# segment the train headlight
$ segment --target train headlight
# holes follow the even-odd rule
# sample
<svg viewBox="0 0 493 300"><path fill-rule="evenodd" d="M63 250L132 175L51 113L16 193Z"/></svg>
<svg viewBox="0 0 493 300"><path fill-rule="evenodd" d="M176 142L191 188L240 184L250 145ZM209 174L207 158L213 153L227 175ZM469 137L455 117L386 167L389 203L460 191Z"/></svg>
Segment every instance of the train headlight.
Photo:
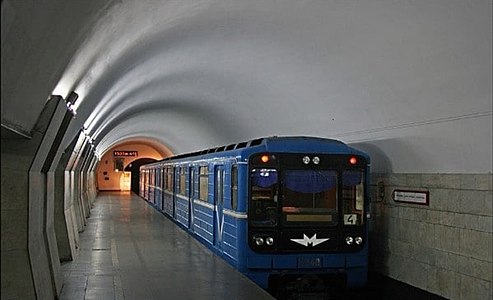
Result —
<svg viewBox="0 0 493 300"><path fill-rule="evenodd" d="M262 246L264 243L264 239L261 237L256 237L255 239L254 237L256 245L258 246Z"/></svg>
<svg viewBox="0 0 493 300"><path fill-rule="evenodd" d="M320 162L320 158L316 156L312 159L312 160L315 165L318 165Z"/></svg>
<svg viewBox="0 0 493 300"><path fill-rule="evenodd" d="M345 239L347 245L349 245L353 244L353 238L349 236Z"/></svg>
<svg viewBox="0 0 493 300"><path fill-rule="evenodd" d="M304 164L309 164L310 162L310 158L308 156L304 156L302 160Z"/></svg>
<svg viewBox="0 0 493 300"><path fill-rule="evenodd" d="M272 246L274 243L274 239L271 237L267 237L265 241L268 246Z"/></svg>
<svg viewBox="0 0 493 300"><path fill-rule="evenodd" d="M359 236L355 238L355 242L357 245L361 245L363 242L363 241L362 237L359 237Z"/></svg>

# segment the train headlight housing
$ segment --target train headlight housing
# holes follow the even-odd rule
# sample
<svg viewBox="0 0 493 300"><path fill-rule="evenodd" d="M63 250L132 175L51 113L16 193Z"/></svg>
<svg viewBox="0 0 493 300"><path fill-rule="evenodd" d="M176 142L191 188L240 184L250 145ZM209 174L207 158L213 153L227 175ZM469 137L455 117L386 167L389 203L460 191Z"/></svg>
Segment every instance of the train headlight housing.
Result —
<svg viewBox="0 0 493 300"><path fill-rule="evenodd" d="M272 230L260 231L250 233L248 242L251 249L256 252L265 253L271 253L277 251L278 243L278 237L277 233Z"/></svg>
<svg viewBox="0 0 493 300"><path fill-rule="evenodd" d="M305 164L309 164L311 160L310 159L308 156L304 156L302 159L303 163Z"/></svg>
<svg viewBox="0 0 493 300"><path fill-rule="evenodd" d="M357 245L361 245L363 242L363 238L358 236L358 238L357 236L354 240Z"/></svg>
<svg viewBox="0 0 493 300"><path fill-rule="evenodd" d="M354 240L353 239L352 237L348 236L345 240L347 245L352 245Z"/></svg>
<svg viewBox="0 0 493 300"><path fill-rule="evenodd" d="M320 162L320 158L318 156L314 156L312 160L315 165L318 165Z"/></svg>

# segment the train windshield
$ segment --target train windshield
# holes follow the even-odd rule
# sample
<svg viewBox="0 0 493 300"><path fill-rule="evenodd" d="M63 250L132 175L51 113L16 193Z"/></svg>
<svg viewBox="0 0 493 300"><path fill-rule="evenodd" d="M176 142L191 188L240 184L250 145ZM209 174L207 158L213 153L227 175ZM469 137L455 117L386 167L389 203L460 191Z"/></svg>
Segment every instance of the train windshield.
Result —
<svg viewBox="0 0 493 300"><path fill-rule="evenodd" d="M279 173L275 167L253 168L250 173L251 197L249 208L249 216L250 224L255 226L272 227L276 226L281 222L286 225L294 226L299 225L315 224L333 226L339 224L339 209L342 209L343 224L348 226L355 225L362 225L364 221L364 171L350 170L340 172L333 170L287 169Z"/></svg>
<svg viewBox="0 0 493 300"><path fill-rule="evenodd" d="M288 224L292 224L310 222L327 223L335 225L337 222L337 198L338 177L336 171L328 170L287 170L283 172L282 203L282 210L283 220Z"/></svg>

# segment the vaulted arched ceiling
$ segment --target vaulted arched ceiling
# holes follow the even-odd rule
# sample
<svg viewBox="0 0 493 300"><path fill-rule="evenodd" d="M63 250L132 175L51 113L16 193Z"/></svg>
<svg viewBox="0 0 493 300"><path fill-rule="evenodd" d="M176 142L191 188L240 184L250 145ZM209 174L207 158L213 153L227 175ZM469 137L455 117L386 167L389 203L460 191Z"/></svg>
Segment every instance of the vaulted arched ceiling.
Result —
<svg viewBox="0 0 493 300"><path fill-rule="evenodd" d="M103 153L119 142L134 139L149 139L162 144L176 154L268 135L312 135L338 138L372 152L378 163L375 171L417 172L491 172L492 103L491 72L491 1L436 0L432 1L279 1L271 0L95 1L44 1L42 6L34 1L3 0L2 5L2 122L26 131L30 131L49 94L66 96L73 90L80 96L76 104L77 116L72 122L65 138L67 144L83 126L95 141L97 153Z"/></svg>

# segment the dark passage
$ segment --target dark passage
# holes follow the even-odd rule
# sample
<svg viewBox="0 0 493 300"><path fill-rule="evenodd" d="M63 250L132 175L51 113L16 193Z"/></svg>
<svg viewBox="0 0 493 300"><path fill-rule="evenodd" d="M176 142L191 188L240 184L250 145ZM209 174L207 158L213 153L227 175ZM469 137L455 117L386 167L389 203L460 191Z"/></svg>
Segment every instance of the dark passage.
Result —
<svg viewBox="0 0 493 300"><path fill-rule="evenodd" d="M138 195L139 193L139 168L144 164L145 164L157 161L156 160L151 158L142 158L134 161L128 165L125 169L126 172L131 172L131 191Z"/></svg>

